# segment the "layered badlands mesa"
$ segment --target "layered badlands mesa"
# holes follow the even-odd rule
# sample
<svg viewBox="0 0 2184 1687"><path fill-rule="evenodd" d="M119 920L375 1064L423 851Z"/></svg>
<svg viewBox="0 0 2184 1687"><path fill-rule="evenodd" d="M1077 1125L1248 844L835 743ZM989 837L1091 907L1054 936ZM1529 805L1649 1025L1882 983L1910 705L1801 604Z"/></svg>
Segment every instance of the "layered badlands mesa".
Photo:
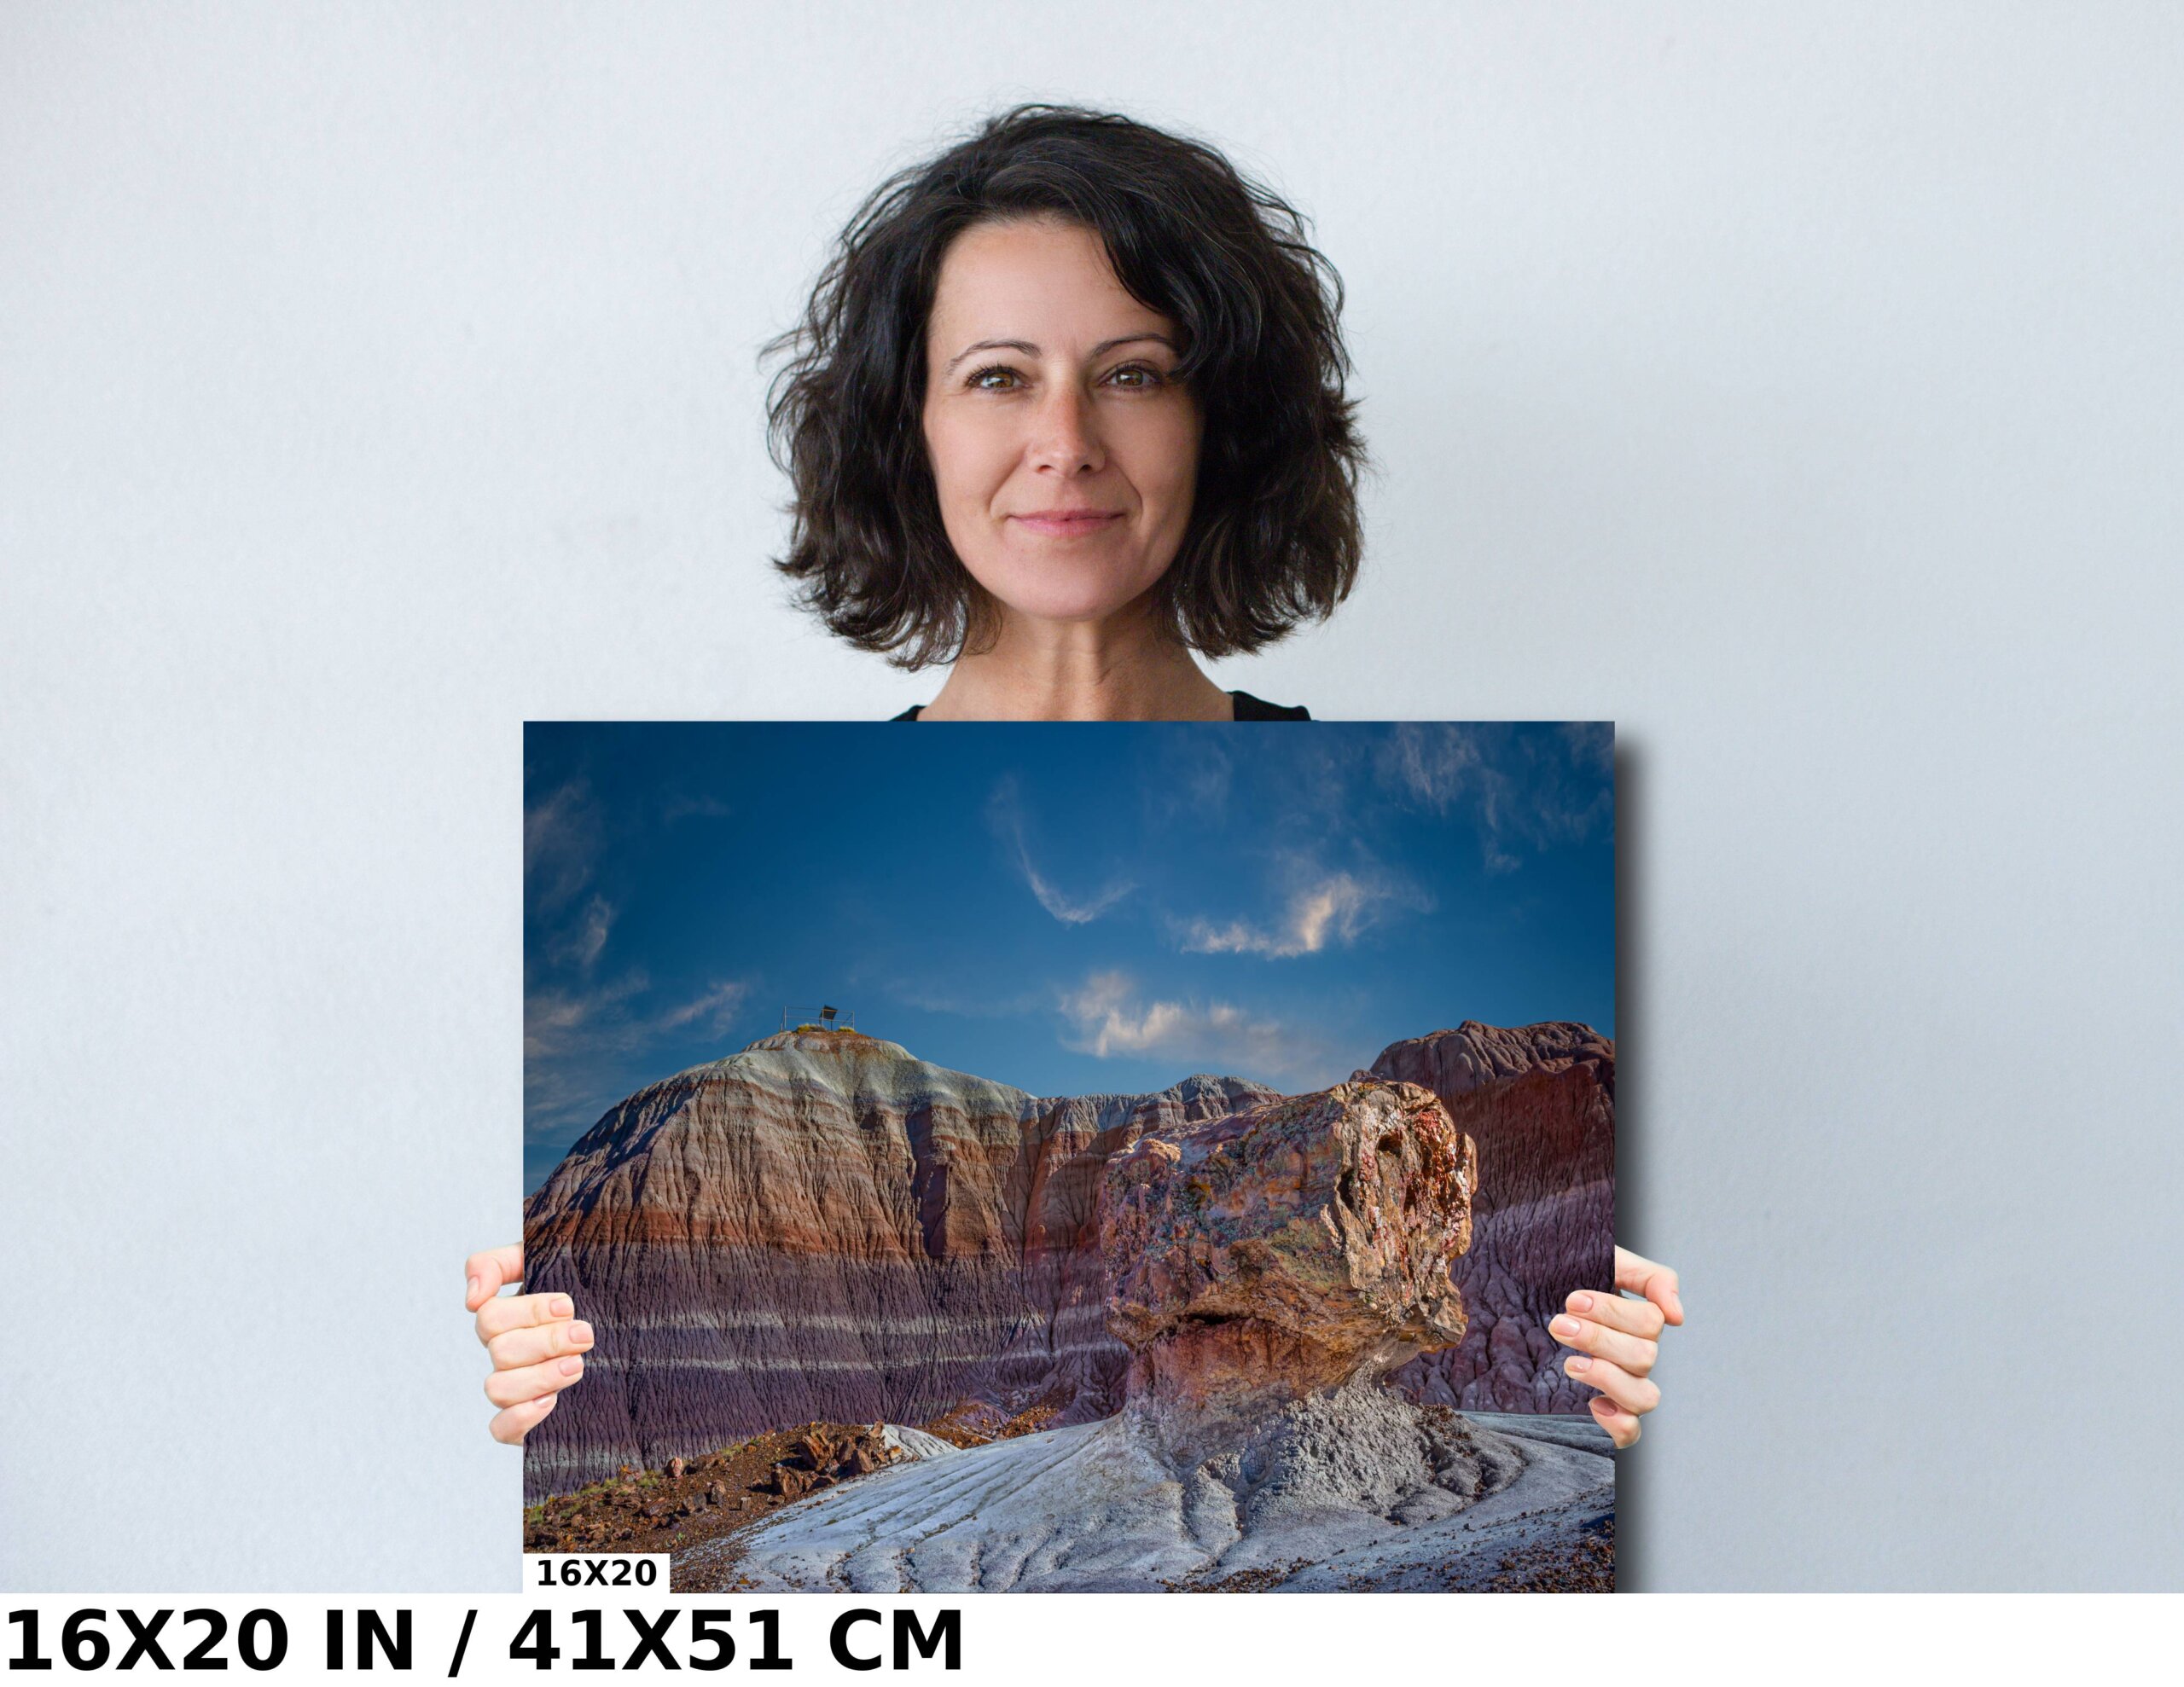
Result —
<svg viewBox="0 0 2184 1687"><path fill-rule="evenodd" d="M773 1427L806 1421L924 1423L969 1406L1002 1417L1038 1402L1057 1408L1056 1430L1088 1429L1124 1406L1131 1351L1109 1326L1110 1262L1101 1255L1098 1203L1109 1160L1286 1099L1246 1081L1198 1075L1153 1095L1045 1098L917 1060L899 1045L850 1032L805 1030L777 1035L640 1090L582 1138L526 1209L528 1289L570 1291L598 1333L587 1377L527 1440L526 1497L565 1492L627 1464L655 1465ZM1470 1249L1454 1261L1460 1297L1430 1338L1400 1340L1385 1354L1395 1385L1418 1403L1511 1412L1572 1411L1584 1395L1560 1376L1542 1325L1571 1286L1606 1286L1611 1269L1613 1047L1585 1027L1551 1023L1506 1031L1470 1023L1391 1047L1356 1079L1429 1090L1478 1151Z"/></svg>

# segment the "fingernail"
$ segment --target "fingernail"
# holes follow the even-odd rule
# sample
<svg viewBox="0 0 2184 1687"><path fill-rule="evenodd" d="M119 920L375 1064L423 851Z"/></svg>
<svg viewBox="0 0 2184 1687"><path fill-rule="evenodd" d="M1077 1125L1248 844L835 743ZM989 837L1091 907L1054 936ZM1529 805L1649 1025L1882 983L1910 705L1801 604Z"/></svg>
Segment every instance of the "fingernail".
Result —
<svg viewBox="0 0 2184 1687"><path fill-rule="evenodd" d="M569 1331L569 1338L572 1343L581 1346L590 1344L593 1339L591 1325L583 1320L572 1323Z"/></svg>
<svg viewBox="0 0 2184 1687"><path fill-rule="evenodd" d="M1559 1338L1566 1340L1576 1338L1581 1328L1578 1319L1565 1316L1557 1316L1550 1325L1551 1332Z"/></svg>
<svg viewBox="0 0 2184 1687"><path fill-rule="evenodd" d="M567 1318L573 1314L573 1306L571 1298L562 1294L553 1296L549 1304L549 1314L555 1318Z"/></svg>
<svg viewBox="0 0 2184 1687"><path fill-rule="evenodd" d="M1593 1296L1588 1293L1579 1292L1571 1296L1569 1302L1570 1310L1578 1313L1590 1312L1594 1307Z"/></svg>
<svg viewBox="0 0 2184 1687"><path fill-rule="evenodd" d="M1604 1394L1597 1394L1589 1402L1590 1406L1595 1411L1606 1415L1612 1416L1616 1410L1614 1403L1611 1399Z"/></svg>
<svg viewBox="0 0 2184 1687"><path fill-rule="evenodd" d="M580 1357L571 1356L564 1358L559 1361L559 1368L562 1375L572 1377L579 1375L583 1369L583 1361Z"/></svg>
<svg viewBox="0 0 2184 1687"><path fill-rule="evenodd" d="M1565 1361L1565 1371L1574 1374L1580 1374L1589 1370L1592 1362L1589 1359L1583 1355L1573 1355Z"/></svg>
<svg viewBox="0 0 2184 1687"><path fill-rule="evenodd" d="M1679 1295L1672 1293L1670 1296L1671 1303L1679 1319L1683 1317L1683 1310Z"/></svg>
<svg viewBox="0 0 2184 1687"><path fill-rule="evenodd" d="M481 1279L474 1275L468 1278L466 1301L474 1299L478 1296L481 1285Z"/></svg>

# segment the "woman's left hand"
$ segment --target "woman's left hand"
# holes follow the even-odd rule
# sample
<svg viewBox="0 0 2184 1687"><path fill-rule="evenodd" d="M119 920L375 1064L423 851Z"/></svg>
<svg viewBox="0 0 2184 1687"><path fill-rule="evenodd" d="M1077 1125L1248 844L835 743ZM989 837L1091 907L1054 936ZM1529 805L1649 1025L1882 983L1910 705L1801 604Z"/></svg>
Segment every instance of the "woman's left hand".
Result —
<svg viewBox="0 0 2184 1687"><path fill-rule="evenodd" d="M1595 1421L1608 1431L1618 1449L1634 1444L1641 1435L1640 1416L1654 1409L1661 1394L1648 1376L1658 1357L1658 1338L1665 1324L1683 1324L1676 1272L1618 1247L1615 1248L1615 1287L1642 1298L1594 1291L1577 1291L1567 1297L1565 1313L1552 1320L1548 1331L1558 1342L1577 1351L1564 1361L1564 1370L1572 1378L1602 1391L1589 1402Z"/></svg>

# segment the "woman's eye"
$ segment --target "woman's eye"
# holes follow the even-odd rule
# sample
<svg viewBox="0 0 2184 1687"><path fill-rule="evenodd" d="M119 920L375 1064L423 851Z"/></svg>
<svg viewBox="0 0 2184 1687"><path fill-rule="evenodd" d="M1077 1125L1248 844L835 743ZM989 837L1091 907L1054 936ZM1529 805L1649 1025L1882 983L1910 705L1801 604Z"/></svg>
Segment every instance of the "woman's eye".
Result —
<svg viewBox="0 0 2184 1687"><path fill-rule="evenodd" d="M965 377L964 386L971 390L1002 392L1018 390L1027 384L1021 372L1006 365L996 365L978 369ZM1129 391L1145 391L1165 386L1165 378L1159 369L1142 364L1131 364L1110 372L1102 379L1105 385Z"/></svg>

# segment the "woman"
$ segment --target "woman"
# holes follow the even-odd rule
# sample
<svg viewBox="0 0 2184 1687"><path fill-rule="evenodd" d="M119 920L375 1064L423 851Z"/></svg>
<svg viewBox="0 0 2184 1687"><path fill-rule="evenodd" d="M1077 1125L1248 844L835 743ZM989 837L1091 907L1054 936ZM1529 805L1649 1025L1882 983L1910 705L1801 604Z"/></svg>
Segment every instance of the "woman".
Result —
<svg viewBox="0 0 2184 1687"><path fill-rule="evenodd" d="M1365 458L1345 394L1339 281L1292 210L1207 148L1118 116L1035 105L1003 113L964 142L881 186L851 221L786 351L770 412L775 455L796 490L790 549L778 565L832 631L909 670L945 662L948 676L932 702L897 720L1308 720L1308 713L1217 687L1194 658L1254 652L1339 604L1353 585L1362 548L1355 487ZM496 1296L522 1272L520 1248L473 1255L466 1303L493 1358L494 1437L519 1443L581 1372L592 1337L566 1296ZM1618 1446L1631 1445L1659 1394L1648 1377L1663 1324L1682 1322L1676 1272L1618 1248L1615 1285L1644 1298L1578 1292L1552 1326L1571 1375L1600 1389L1592 1410Z"/></svg>

